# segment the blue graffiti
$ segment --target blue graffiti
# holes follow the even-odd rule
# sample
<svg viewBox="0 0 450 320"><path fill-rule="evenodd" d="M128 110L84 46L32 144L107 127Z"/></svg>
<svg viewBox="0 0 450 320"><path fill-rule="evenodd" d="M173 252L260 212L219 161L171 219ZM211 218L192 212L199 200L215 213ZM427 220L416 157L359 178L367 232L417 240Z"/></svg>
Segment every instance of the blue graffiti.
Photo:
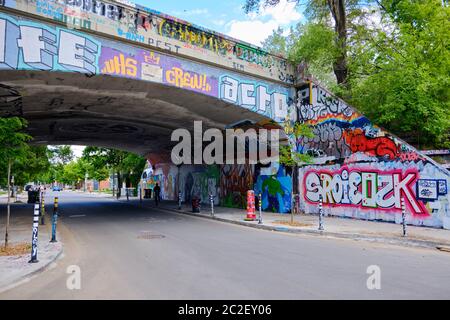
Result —
<svg viewBox="0 0 450 320"><path fill-rule="evenodd" d="M88 36L61 28L56 28L52 29L41 24L27 21L17 21L9 16L0 14L0 69L38 70L69 71L91 74L96 74L98 70L98 63L100 44Z"/></svg>
<svg viewBox="0 0 450 320"><path fill-rule="evenodd" d="M263 84L252 82L246 82L236 79L229 75L220 77L220 99L240 106L272 118L278 121L283 121L286 117L288 113L288 94L275 91L273 92L269 92L268 87Z"/></svg>

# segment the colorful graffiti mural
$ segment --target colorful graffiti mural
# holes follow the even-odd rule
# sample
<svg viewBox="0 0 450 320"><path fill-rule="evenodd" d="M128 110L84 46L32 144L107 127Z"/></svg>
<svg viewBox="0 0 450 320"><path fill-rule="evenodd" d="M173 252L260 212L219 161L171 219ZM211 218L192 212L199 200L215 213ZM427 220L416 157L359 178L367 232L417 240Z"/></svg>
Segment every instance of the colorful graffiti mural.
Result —
<svg viewBox="0 0 450 320"><path fill-rule="evenodd" d="M252 45L241 42L218 33L148 8L138 5L120 4L116 2L84 0L39 0L35 1L23 0L4 0L0 5L31 14L52 19L65 24L75 29L82 29L130 40L140 44L144 43L162 49L198 59L204 59L226 67L289 84L294 84L294 68L283 58L272 55Z"/></svg>
<svg viewBox="0 0 450 320"><path fill-rule="evenodd" d="M123 44L109 40L92 37L77 31L42 24L0 13L0 68L5 69L40 70L79 72L91 75L101 74L166 84L172 86L214 97L240 106L265 115L281 122L286 116L288 107L292 102L293 88L259 80L250 77L244 78L230 72L191 61Z"/></svg>
<svg viewBox="0 0 450 320"><path fill-rule="evenodd" d="M399 154L397 145L391 138L387 137L367 137L364 131L360 128L353 129L355 130L348 129L344 131L343 137L345 141L350 148L353 153L358 152L364 152L374 156L378 156L383 157L387 156L391 160L397 158Z"/></svg>
<svg viewBox="0 0 450 320"><path fill-rule="evenodd" d="M246 208L246 192L252 189L254 184L254 165L222 165L220 170L220 199L223 206L229 207Z"/></svg>
<svg viewBox="0 0 450 320"><path fill-rule="evenodd" d="M261 170L261 171L257 178L255 186L255 192L262 195L262 209L267 211L285 213L290 212L291 208L292 177L286 174L286 170L283 166L276 164L272 164L270 170ZM272 174L274 170L276 173Z"/></svg>
<svg viewBox="0 0 450 320"><path fill-rule="evenodd" d="M315 165L299 169L299 189L304 200L300 207L307 212L313 213L318 211L319 196L322 196L324 205L331 215L390 221L397 221L398 214L401 210L401 197L405 199L408 215L408 223L450 228L450 219L449 196L446 187L450 178L449 172L415 149L411 146L374 125L365 117L339 99L334 97L318 85L311 82L300 89L297 94L297 120L310 126L315 136L311 138L302 138L297 141L297 149L301 152L307 153L315 157Z"/></svg>
<svg viewBox="0 0 450 320"><path fill-rule="evenodd" d="M305 199L312 203L319 204L319 196L322 196L324 205L358 206L362 209L369 207L370 208L401 210L401 198L404 197L406 203L413 215L429 215L429 213L416 196L414 189L415 184L419 175L417 169L411 169L404 172L400 170L382 171L371 168L357 167L350 169L344 166L337 171L319 170L310 170L305 173L303 185L304 185Z"/></svg>

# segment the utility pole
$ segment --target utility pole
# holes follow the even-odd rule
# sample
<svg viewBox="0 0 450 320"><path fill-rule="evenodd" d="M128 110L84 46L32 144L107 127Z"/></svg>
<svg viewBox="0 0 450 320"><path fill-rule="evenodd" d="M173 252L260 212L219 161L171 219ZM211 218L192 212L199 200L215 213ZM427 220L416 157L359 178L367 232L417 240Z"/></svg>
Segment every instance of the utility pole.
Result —
<svg viewBox="0 0 450 320"><path fill-rule="evenodd" d="M7 177L8 175L8 188L7 207L7 217L6 222L5 241L5 249L8 245L8 239L9 233L8 235L10 220L10 194L11 190L10 190L11 168L12 163L11 159L9 159L8 164L8 172Z"/></svg>

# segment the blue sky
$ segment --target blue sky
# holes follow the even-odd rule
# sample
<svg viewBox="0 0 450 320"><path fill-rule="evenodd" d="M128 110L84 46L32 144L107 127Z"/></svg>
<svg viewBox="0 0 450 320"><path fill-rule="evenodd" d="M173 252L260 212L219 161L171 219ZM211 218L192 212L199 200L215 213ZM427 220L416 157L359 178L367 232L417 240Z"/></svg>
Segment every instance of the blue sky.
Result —
<svg viewBox="0 0 450 320"><path fill-rule="evenodd" d="M294 3L282 0L278 6L274 8L263 9L259 15L254 14L246 15L242 8L245 0L226 0L222 1L212 0L134 0L134 2L147 7L188 21L251 43L257 45L280 26L284 28L288 28L304 18L300 8L295 8Z"/></svg>

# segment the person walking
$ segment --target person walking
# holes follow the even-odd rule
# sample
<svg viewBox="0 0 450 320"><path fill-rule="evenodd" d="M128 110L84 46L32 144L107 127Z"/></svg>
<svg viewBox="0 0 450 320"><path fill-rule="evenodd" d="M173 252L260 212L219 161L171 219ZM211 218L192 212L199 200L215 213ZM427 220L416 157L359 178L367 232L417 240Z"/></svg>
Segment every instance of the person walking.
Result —
<svg viewBox="0 0 450 320"><path fill-rule="evenodd" d="M160 201L160 192L161 190L158 184L157 182L153 190L154 193L155 203L157 206Z"/></svg>

